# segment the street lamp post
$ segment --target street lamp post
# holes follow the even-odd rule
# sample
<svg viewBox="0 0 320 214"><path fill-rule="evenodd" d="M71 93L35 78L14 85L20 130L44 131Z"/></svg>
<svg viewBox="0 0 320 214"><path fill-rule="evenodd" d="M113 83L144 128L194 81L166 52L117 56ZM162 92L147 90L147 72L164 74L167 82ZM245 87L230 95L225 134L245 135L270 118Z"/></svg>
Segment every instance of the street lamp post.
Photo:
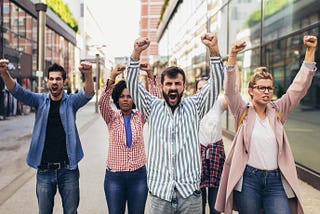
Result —
<svg viewBox="0 0 320 214"><path fill-rule="evenodd" d="M45 33L46 19L46 15L47 5L43 3L35 3L35 8L38 13L38 24L37 35L38 33L37 50L38 55L37 58L37 69L36 74L38 86L37 91L39 93L43 92L42 91L42 82L44 70L45 48L44 49L45 41Z"/></svg>

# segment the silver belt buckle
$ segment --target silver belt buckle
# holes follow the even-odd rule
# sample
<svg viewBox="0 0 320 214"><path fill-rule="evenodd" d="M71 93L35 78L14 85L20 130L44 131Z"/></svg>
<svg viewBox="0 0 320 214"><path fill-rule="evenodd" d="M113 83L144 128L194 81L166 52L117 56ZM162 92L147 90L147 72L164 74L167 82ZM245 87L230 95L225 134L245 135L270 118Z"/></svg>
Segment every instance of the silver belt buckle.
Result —
<svg viewBox="0 0 320 214"><path fill-rule="evenodd" d="M58 163L54 163L54 166L59 166L55 169L61 169L61 163L59 161Z"/></svg>

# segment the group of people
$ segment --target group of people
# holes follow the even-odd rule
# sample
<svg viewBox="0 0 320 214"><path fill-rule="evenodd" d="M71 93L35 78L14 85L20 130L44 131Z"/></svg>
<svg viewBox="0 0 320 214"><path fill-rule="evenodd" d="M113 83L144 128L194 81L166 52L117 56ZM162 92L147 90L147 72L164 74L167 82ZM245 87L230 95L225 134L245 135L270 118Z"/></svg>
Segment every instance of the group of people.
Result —
<svg viewBox="0 0 320 214"><path fill-rule="evenodd" d="M100 112L107 125L109 135L104 187L109 214L125 212L126 204L129 213L144 213L146 200L149 195L151 213L181 213L186 214L205 213L206 200L207 196L211 213L231 213L235 208L240 214L273 213L282 214L303 213L295 164L283 124L307 92L317 68L314 61L317 44L317 36L304 36L303 40L306 48L305 58L300 70L285 94L277 100L272 101L274 89L272 76L265 67L258 67L249 80L248 89L251 101L244 100L240 93L240 76L236 64L237 54L246 48L245 41L237 41L231 47L226 66L223 65L219 50L217 37L211 33L205 33L201 38L202 43L207 47L210 53L210 72L208 77L197 82L195 94L187 97L183 96L186 85L185 71L176 65L167 68L161 73L160 83L155 79L150 64L140 64L140 54L151 45L148 38L138 38L135 42L128 66L120 65L115 66L102 92L99 102ZM75 116L78 109L86 104L94 96L94 87L91 64L83 61L78 69L85 75L84 89L76 94L66 94L63 90L66 74L65 69L56 63L48 68L48 94L37 94L25 89L12 79L8 71L8 60L2 59L0 63L0 75L12 95L22 102L35 108L37 111L27 163L37 170L36 192L40 213L52 213L55 194L58 188L61 196L64 213L77 213L79 202L79 176L78 163L84 157L75 121ZM226 157L222 140L221 115L228 107L234 117L236 132L230 152ZM140 70L147 71L148 91L139 80ZM145 154L145 146L143 136L143 125L148 122L147 154ZM116 83L116 77L126 70L126 79ZM117 109L113 108L110 102L111 97ZM224 94L220 93L224 87Z"/></svg>

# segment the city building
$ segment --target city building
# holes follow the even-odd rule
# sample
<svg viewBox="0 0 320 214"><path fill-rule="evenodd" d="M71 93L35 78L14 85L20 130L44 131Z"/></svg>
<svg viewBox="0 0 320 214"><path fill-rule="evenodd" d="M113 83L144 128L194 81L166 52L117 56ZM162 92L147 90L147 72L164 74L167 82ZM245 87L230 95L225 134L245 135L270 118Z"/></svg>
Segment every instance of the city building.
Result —
<svg viewBox="0 0 320 214"><path fill-rule="evenodd" d="M157 28L159 23L161 11L164 0L141 0L141 10L140 31L140 36L143 37L147 37L151 42L149 48L141 54L141 61L144 62L148 62L152 64L156 61L158 60L158 53L157 32Z"/></svg>
<svg viewBox="0 0 320 214"><path fill-rule="evenodd" d="M45 82L39 82L43 85L38 85L36 78L38 50L37 46L38 42L37 31L38 15L35 6L36 3L40 3L40 1L32 0L0 0L1 33L0 34L0 53L2 57L10 60L9 70L12 76L24 87L36 92L38 88L45 89ZM43 71L43 80L46 81L46 70L49 65L55 63L61 64L66 69L68 78L68 87L71 87L72 81L72 74L75 70L76 30L71 27L61 20L62 19L49 8L47 8L46 15L45 38L45 54L44 58L45 70ZM2 79L0 77L0 114L2 118L11 115L21 112L20 105L16 103L5 89Z"/></svg>
<svg viewBox="0 0 320 214"><path fill-rule="evenodd" d="M275 78L274 83L276 87L275 96L280 97L285 92L295 76L302 62L304 53L303 36L309 34L315 35L320 39L320 3L316 0L289 0L285 1L273 0L263 0L259 1L253 0L192 0L186 1L173 0L165 2L163 11L157 33L159 48L159 57L165 60L162 65L163 69L169 64L169 60L172 56L176 56L179 66L185 70L187 78L187 93L192 95L196 78L208 74L208 52L201 42L200 37L203 33L213 32L218 35L219 45L222 57L226 59L230 46L237 40L246 40L247 48L238 56L238 64L241 69L242 85L242 96L249 98L246 90L249 77L255 67L262 65L267 66ZM292 114L285 125L297 165L299 177L320 190L320 158L318 154L320 147L318 140L320 136L320 76L318 72L315 76L311 86L306 96ZM234 132L233 119L231 114L227 111L223 124L225 134L232 136ZM319 54L319 47L315 58L319 68L320 63Z"/></svg>

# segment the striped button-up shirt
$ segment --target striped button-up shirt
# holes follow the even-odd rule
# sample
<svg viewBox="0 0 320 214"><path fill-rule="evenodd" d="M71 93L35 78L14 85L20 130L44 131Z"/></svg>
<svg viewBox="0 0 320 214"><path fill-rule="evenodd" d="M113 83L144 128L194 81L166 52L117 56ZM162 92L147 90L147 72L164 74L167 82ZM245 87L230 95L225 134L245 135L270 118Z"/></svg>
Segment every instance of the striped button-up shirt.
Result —
<svg viewBox="0 0 320 214"><path fill-rule="evenodd" d="M132 111L131 116L132 142L131 148L126 145L126 135L123 116L120 110L115 110L111 107L110 102L110 97L112 92L115 85L113 84L108 86L103 92L99 101L100 112L108 127L109 134L108 153L107 157L106 164L110 169L117 171L133 171L145 165L146 161L145 149L144 145L143 134L143 127L146 121L144 116L138 111ZM155 80L148 79L148 84L150 92L155 95L159 97L159 91L156 84Z"/></svg>
<svg viewBox="0 0 320 214"><path fill-rule="evenodd" d="M156 196L167 201L171 201L175 187L184 198L190 196L195 190L199 189L201 174L201 164L199 134L199 122L203 115L210 110L219 94L223 80L223 65L220 57L214 57L209 59L211 63L210 78L200 92L196 94L183 99L173 113L164 99L160 99L148 93L139 80L139 61L131 61L127 69L127 83L128 89L137 107L147 119L149 129L147 170L148 176L148 186L151 193Z"/></svg>

